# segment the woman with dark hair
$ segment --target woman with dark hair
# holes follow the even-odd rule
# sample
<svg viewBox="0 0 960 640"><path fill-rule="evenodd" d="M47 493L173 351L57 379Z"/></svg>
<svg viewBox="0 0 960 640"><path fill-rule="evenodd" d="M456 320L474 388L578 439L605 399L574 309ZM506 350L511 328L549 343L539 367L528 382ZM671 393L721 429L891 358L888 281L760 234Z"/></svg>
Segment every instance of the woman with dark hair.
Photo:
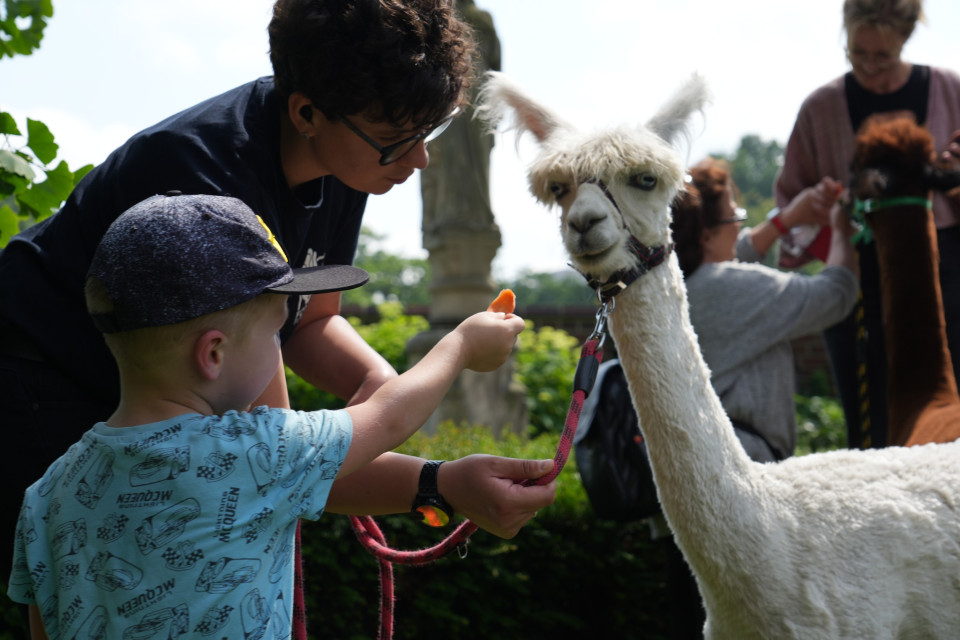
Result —
<svg viewBox="0 0 960 640"><path fill-rule="evenodd" d="M793 454L796 440L796 428L793 396L796 391L791 339L822 330L848 313L855 302L858 287L854 251L849 241L854 229L841 211L833 212L834 227L839 229L827 260L827 267L815 276L786 273L756 263L770 246L768 227L797 224L809 218L816 198L827 198L836 185L828 181L812 188L773 220L749 229L741 228L746 213L736 205L736 187L723 164L710 158L691 168L687 190L674 202L672 229L678 257L687 287L691 318L705 359L711 370L713 385L752 458L759 460L780 460Z"/></svg>

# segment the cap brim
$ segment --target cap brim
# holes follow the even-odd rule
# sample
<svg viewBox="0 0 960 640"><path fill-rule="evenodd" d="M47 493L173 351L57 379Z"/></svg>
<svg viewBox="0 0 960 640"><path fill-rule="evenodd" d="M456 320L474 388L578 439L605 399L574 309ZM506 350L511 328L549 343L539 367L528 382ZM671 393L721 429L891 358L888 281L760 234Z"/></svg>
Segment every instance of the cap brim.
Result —
<svg viewBox="0 0 960 640"><path fill-rule="evenodd" d="M270 288L267 290L275 293L294 294L307 294L342 291L356 288L368 282L370 276L365 270L347 265L321 265L319 266L294 269L294 279L288 283Z"/></svg>

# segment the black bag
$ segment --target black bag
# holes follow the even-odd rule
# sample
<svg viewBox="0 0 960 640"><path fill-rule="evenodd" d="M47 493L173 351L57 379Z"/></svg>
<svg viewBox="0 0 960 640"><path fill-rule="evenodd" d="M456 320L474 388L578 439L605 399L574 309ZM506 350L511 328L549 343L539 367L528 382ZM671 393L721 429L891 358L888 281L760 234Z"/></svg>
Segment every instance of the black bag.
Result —
<svg viewBox="0 0 960 640"><path fill-rule="evenodd" d="M600 365L595 384L582 409L574 442L575 457L580 477L594 511L600 518L623 522L647 518L659 513L660 508L645 443L619 360L613 359Z"/></svg>

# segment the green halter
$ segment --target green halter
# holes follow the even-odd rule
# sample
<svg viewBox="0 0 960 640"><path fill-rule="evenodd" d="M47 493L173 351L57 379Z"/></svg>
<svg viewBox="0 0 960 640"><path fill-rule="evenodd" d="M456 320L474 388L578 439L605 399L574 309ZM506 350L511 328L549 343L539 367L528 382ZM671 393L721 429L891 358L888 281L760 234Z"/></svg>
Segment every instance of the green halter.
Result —
<svg viewBox="0 0 960 640"><path fill-rule="evenodd" d="M855 199L852 204L851 218L860 225L860 230L852 237L852 242L856 244L868 244L872 242L872 234L866 223L864 214L895 206L908 205L923 206L928 209L932 208L932 200L917 196L902 196L897 197L861 200Z"/></svg>

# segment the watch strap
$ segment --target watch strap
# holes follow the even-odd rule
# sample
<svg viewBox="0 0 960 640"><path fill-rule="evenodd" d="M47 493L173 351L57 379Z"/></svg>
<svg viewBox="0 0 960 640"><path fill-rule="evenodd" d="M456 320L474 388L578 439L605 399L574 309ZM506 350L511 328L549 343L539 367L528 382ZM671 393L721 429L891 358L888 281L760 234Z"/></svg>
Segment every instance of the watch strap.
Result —
<svg viewBox="0 0 960 640"><path fill-rule="evenodd" d="M454 511L439 492L437 479L439 467L445 461L439 460L427 460L421 470L418 487L418 492L414 500L412 510L422 516L425 524L436 527L445 526L453 517Z"/></svg>

